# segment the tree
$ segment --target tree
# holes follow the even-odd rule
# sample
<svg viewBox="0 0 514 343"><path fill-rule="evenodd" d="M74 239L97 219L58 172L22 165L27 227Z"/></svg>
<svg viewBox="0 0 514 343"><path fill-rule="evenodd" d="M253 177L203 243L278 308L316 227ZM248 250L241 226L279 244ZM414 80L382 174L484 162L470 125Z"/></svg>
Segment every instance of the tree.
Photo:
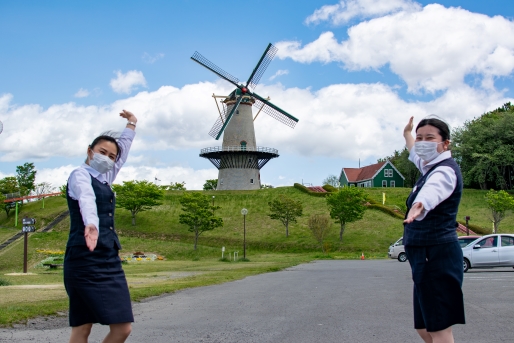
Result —
<svg viewBox="0 0 514 343"><path fill-rule="evenodd" d="M45 182L41 182L43 183L36 184L34 190L35 195L37 196L39 200L43 198L43 196L41 195L47 194L52 192L54 188L51 184L52 183Z"/></svg>
<svg viewBox="0 0 514 343"><path fill-rule="evenodd" d="M280 220L286 229L286 236L287 238L289 233L288 229L289 223L297 223L297 217L303 216L303 205L301 201L297 201L281 194L278 198L268 202L269 207L271 213L267 215L272 219Z"/></svg>
<svg viewBox="0 0 514 343"><path fill-rule="evenodd" d="M2 179L0 179L0 193L5 195L6 194L10 194L20 192L17 179L13 176L10 177L6 177Z"/></svg>
<svg viewBox="0 0 514 343"><path fill-rule="evenodd" d="M209 198L205 195L197 192L192 193L184 193L179 200L182 206L183 213L179 215L179 222L188 226L188 231L193 232L195 236L194 241L194 250L196 250L199 236L204 232L223 226L223 219L214 215L214 210L219 209L219 206L210 206Z"/></svg>
<svg viewBox="0 0 514 343"><path fill-rule="evenodd" d="M217 188L218 179L207 179L203 186L203 190L216 190Z"/></svg>
<svg viewBox="0 0 514 343"><path fill-rule="evenodd" d="M405 178L405 187L413 187L416 182L420 176L420 173L416 166L409 159L410 152L405 146L404 149L400 151L394 151L393 155L377 160L377 162L384 162L388 160L393 164L396 168Z"/></svg>
<svg viewBox="0 0 514 343"><path fill-rule="evenodd" d="M61 194L60 196L66 199L67 198L66 193L67 188L67 184L64 184L59 187L59 190Z"/></svg>
<svg viewBox="0 0 514 343"><path fill-rule="evenodd" d="M317 242L319 243L323 253L326 253L324 242L325 239L328 235L331 229L330 224L330 216L323 214L314 214L309 218L308 222L308 226Z"/></svg>
<svg viewBox="0 0 514 343"><path fill-rule="evenodd" d="M33 163L28 163L28 162L16 167L16 173L17 173L16 177L20 191L22 195L26 195L35 189L35 180L37 172Z"/></svg>
<svg viewBox="0 0 514 343"><path fill-rule="evenodd" d="M339 238L342 242L346 223L354 222L362 218L366 208L364 204L366 200L365 194L361 187L343 187L337 192L327 196L326 200L330 211L330 217L336 220L336 223L340 223L340 231Z"/></svg>
<svg viewBox="0 0 514 343"><path fill-rule="evenodd" d="M168 186L166 187L168 191L169 190L174 191L176 190L181 191L185 191L186 189L185 184L187 183L184 181L182 182L173 182Z"/></svg>
<svg viewBox="0 0 514 343"><path fill-rule="evenodd" d="M116 206L130 211L132 215L132 225L136 225L136 217L137 213L151 209L153 207L161 204L160 200L163 198L163 192L160 187L151 182L144 180L140 181L124 181L122 185L113 185L113 189L116 193Z"/></svg>
<svg viewBox="0 0 514 343"><path fill-rule="evenodd" d="M499 223L514 209L514 198L506 192L502 190L497 192L492 189L485 195L487 205L491 213L491 218L493 222L495 235L498 231Z"/></svg>
<svg viewBox="0 0 514 343"><path fill-rule="evenodd" d="M506 103L501 107L486 113L477 118L465 122L463 126L454 130L452 139L453 143L452 154L458 163L461 169L465 186L479 188L484 190L492 188L503 189L514 189L514 107L511 103Z"/></svg>
<svg viewBox="0 0 514 343"><path fill-rule="evenodd" d="M261 184L260 189L269 189L274 188L272 185L268 184Z"/></svg>
<svg viewBox="0 0 514 343"><path fill-rule="evenodd" d="M330 175L322 181L322 185L330 185L334 187L339 187L339 179L334 175Z"/></svg>

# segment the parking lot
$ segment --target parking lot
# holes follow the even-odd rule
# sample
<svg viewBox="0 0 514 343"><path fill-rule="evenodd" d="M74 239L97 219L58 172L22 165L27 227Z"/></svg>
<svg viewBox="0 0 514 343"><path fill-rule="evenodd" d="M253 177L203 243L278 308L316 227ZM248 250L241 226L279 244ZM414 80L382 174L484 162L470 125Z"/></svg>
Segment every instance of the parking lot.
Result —
<svg viewBox="0 0 514 343"><path fill-rule="evenodd" d="M338 260L334 261L318 261L293 267L283 271L254 276L230 283L186 290L134 304L135 320L133 331L127 342L150 342L154 343L185 342L296 342L421 342L412 327L412 287L409 264L390 260L377 260L351 261ZM464 276L464 287L467 324L454 326L455 342L481 343L514 342L514 314L512 302L514 295L514 268L499 268L487 270L471 270ZM66 318L35 320L30 325L0 330L0 342L66 342L69 334ZM106 327L94 326L91 342L100 342L106 331Z"/></svg>

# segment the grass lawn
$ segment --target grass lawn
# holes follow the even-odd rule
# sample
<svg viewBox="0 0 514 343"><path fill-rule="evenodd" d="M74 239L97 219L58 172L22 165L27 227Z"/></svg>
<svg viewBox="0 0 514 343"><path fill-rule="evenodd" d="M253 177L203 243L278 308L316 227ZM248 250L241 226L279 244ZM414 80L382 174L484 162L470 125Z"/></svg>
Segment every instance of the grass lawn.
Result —
<svg viewBox="0 0 514 343"><path fill-rule="evenodd" d="M165 261L139 262L124 264L133 300L175 291L183 288L210 285L238 279L251 275L277 270L319 258L358 259L363 252L367 258L386 258L389 244L397 240L403 233L402 220L376 210L368 210L361 221L347 224L342 243L338 240L339 226L332 222L331 231L326 241L329 253L324 256L309 230L307 224L309 215L328 212L324 198L311 196L292 187L282 187L253 191L216 191L204 192L221 208L215 213L224 219L224 227L200 235L198 250L193 250L193 235L186 226L179 223L180 206L179 201L182 191L168 191L161 205L136 216L136 226L131 226L131 214L123 209L116 209L116 226L123 247L122 254L138 251L157 254L165 257ZM70 220L66 219L47 233L36 232L29 235L28 270L38 275L9 276L5 274L23 271L23 239L19 240L0 252L0 284L11 284L0 288L0 326L25 320L30 317L65 312L67 308L67 298L62 284L62 270L51 270L34 267L48 255L40 250L65 251ZM284 225L267 217L268 202L281 194L300 200L304 205L304 215L289 227L290 236L286 238ZM484 204L485 191L465 189L459 212L459 219L471 215L471 223L489 228L488 212ZM34 202L23 205L19 217L26 215L37 218L36 229L42 228L67 208L65 199L58 197L45 199L45 209L41 209L42 202ZM404 208L404 202L410 190L405 188L371 188L366 190L370 197L381 204L382 192L386 192L386 205ZM243 254L243 216L239 213L243 207L248 209L246 220L246 237L248 262L220 262L221 248L226 247L226 254L238 251L241 259ZM0 212L0 243L21 229L21 220L14 229L14 213L8 217ZM506 218L500 225L501 232L514 232L514 216ZM38 284L38 288L23 288Z"/></svg>

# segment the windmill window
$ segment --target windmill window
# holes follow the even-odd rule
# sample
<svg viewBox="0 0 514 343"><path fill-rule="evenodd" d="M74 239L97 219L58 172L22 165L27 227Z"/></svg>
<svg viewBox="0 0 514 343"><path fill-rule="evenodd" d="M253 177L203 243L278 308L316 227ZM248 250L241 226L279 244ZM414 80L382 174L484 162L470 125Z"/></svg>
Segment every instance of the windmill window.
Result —
<svg viewBox="0 0 514 343"><path fill-rule="evenodd" d="M223 185L223 179L220 179L220 184Z"/></svg>
<svg viewBox="0 0 514 343"><path fill-rule="evenodd" d="M249 158L248 161L250 163L254 160L251 158Z"/></svg>
<svg viewBox="0 0 514 343"><path fill-rule="evenodd" d="M247 143L246 141L242 141L240 142L241 150L244 151L246 150Z"/></svg>
<svg viewBox="0 0 514 343"><path fill-rule="evenodd" d="M250 184L254 184L254 179L250 179Z"/></svg>

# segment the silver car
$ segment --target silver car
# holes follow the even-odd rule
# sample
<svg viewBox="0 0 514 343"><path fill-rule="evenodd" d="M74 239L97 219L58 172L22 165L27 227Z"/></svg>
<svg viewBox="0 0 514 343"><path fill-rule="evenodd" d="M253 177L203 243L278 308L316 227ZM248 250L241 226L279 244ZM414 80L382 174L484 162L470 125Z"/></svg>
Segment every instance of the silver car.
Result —
<svg viewBox="0 0 514 343"><path fill-rule="evenodd" d="M514 234L491 234L479 238L462 249L464 258L463 263L464 272L466 272L472 268L482 268L505 267L514 267Z"/></svg>
<svg viewBox="0 0 514 343"><path fill-rule="evenodd" d="M406 262L407 260L407 255L406 255L403 243L403 236L394 243L391 243L388 253L388 257L394 259L398 259L398 261L402 262Z"/></svg>

